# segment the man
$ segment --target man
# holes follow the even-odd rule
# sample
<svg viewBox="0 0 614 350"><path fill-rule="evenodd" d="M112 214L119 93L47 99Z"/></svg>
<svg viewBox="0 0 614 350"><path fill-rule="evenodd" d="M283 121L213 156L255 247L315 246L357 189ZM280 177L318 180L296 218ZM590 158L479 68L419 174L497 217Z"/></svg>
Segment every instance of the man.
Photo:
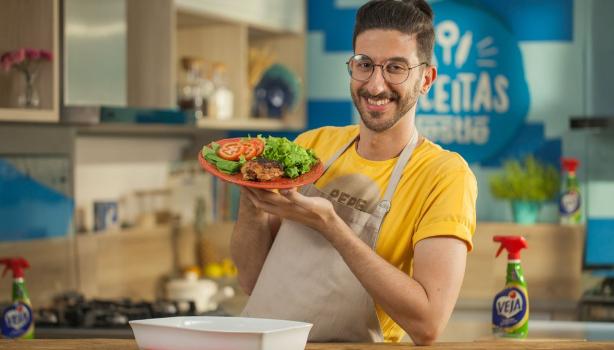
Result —
<svg viewBox="0 0 614 350"><path fill-rule="evenodd" d="M296 142L315 151L328 168L316 183L297 190L271 191L242 188L239 216L231 241L232 254L239 271L239 284L251 296L243 314L252 317L287 319L314 323L309 341L399 341L405 331L416 344L431 344L442 331L453 310L463 278L467 251L472 248L471 237L475 228L476 180L465 161L457 154L446 151L418 134L414 121L418 97L427 93L437 76L436 68L430 65L434 42L433 16L431 8L424 0L374 0L358 9L354 34L354 54L347 63L351 79L351 95L362 120L358 126L326 127L306 132L298 137Z"/></svg>

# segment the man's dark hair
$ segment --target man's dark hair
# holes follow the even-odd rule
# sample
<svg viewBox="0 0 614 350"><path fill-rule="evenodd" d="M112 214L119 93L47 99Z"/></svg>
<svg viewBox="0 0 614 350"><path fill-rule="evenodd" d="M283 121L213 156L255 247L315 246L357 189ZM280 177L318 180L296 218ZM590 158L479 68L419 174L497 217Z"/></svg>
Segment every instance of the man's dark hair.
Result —
<svg viewBox="0 0 614 350"><path fill-rule="evenodd" d="M396 30L403 33L411 35L415 35L418 49L418 57L424 62L431 63L433 53L434 39L433 12L429 4L424 0L372 0L360 7L357 13L353 37L353 47L355 50L356 39L359 34L370 29L385 29Z"/></svg>

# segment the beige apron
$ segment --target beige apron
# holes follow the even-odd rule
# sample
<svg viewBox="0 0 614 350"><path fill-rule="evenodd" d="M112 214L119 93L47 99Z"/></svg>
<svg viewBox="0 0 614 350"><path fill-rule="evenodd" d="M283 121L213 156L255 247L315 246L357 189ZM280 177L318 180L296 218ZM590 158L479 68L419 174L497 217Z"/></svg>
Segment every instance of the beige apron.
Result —
<svg viewBox="0 0 614 350"><path fill-rule="evenodd" d="M346 264L335 248L318 232L306 226L290 220L283 220L282 224L269 252L252 293L242 315L249 317L280 319L309 322L314 324L309 336L309 342L364 342L383 341L382 333L373 300ZM400 179L402 172L409 160L418 140L417 132L413 134L396 163L383 198L372 213L367 213L331 200L336 212L357 235L374 250L382 222L390 207L390 201ZM301 192L305 195L329 198L328 194L322 192L313 185L304 186ZM354 139L332 156L325 166L325 171L356 140Z"/></svg>

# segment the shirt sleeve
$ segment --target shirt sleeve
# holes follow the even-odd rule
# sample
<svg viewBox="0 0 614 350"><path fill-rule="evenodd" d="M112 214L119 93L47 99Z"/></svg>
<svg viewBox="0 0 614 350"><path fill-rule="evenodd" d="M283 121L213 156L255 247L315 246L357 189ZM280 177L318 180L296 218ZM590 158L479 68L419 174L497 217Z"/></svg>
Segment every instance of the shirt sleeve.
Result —
<svg viewBox="0 0 614 350"><path fill-rule="evenodd" d="M319 129L315 129L313 130L308 130L300 134L295 138L293 142L294 142L302 147L306 148L310 148L313 147L314 142L317 138Z"/></svg>
<svg viewBox="0 0 614 350"><path fill-rule="evenodd" d="M469 251L473 249L472 238L476 224L476 213L477 183L474 175L468 167L463 170L458 170L443 175L436 183L425 204L425 209L412 239L413 249L420 240L431 237L444 236L455 237L465 242Z"/></svg>

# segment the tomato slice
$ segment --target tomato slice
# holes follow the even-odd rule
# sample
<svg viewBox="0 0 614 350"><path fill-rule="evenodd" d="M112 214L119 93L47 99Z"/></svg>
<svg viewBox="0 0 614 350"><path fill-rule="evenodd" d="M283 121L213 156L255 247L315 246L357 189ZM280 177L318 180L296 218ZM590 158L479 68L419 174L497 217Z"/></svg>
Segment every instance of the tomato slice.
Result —
<svg viewBox="0 0 614 350"><path fill-rule="evenodd" d="M238 160L243 153L244 149L244 145L240 142L237 141L233 142L229 142L221 145L217 151L217 155L222 158L227 160L231 160L233 161Z"/></svg>
<svg viewBox="0 0 614 350"><path fill-rule="evenodd" d="M257 150L256 146L253 143L245 142L243 144L243 153L242 153L246 160L249 160L253 158L257 155Z"/></svg>
<svg viewBox="0 0 614 350"><path fill-rule="evenodd" d="M246 139L242 140L243 148L243 154L246 160L249 160L262 154L264 147L264 141L258 138L252 138L250 139Z"/></svg>
<svg viewBox="0 0 614 350"><path fill-rule="evenodd" d="M261 155L263 153L265 146L265 141L259 138L256 138L252 140L252 144L253 143L256 145L257 149L257 156Z"/></svg>

